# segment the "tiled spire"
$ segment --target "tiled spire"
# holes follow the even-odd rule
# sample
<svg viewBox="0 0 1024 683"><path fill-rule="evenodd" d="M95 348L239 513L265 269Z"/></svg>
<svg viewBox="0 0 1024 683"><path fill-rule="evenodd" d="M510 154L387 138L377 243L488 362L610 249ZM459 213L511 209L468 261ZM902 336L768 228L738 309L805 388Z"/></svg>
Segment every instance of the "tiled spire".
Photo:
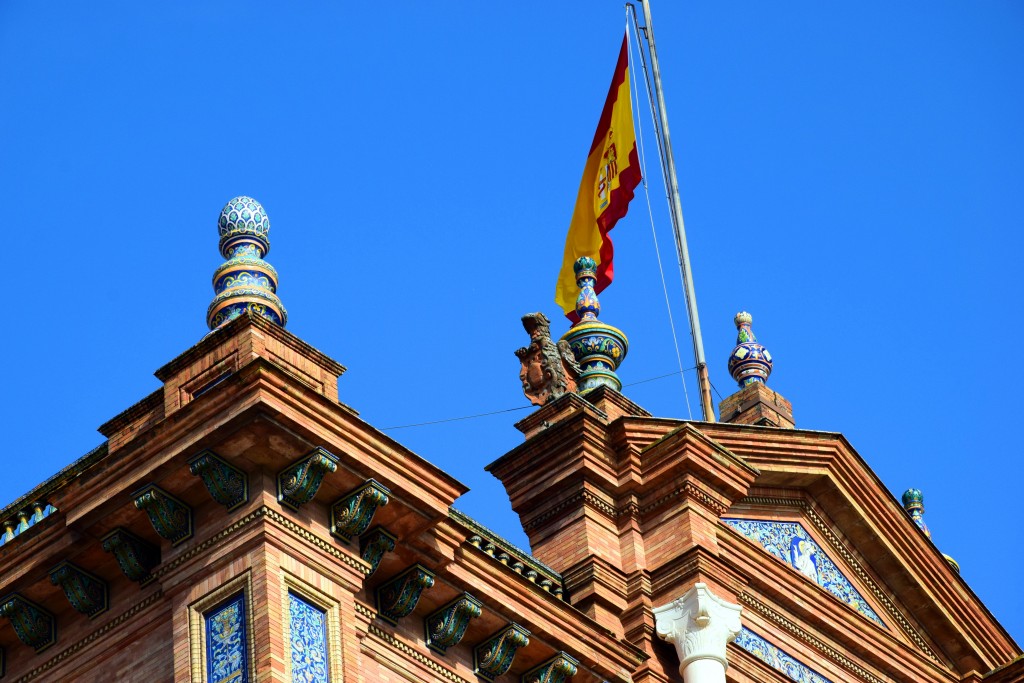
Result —
<svg viewBox="0 0 1024 683"><path fill-rule="evenodd" d="M924 521L923 516L924 511L923 498L923 493L918 489L914 488L910 488L903 493L902 498L903 507L911 517L916 526L923 532L925 536L931 539L931 533ZM954 571L959 574L960 572L960 567L957 561L947 554L943 553L943 557Z"/></svg>
<svg viewBox="0 0 1024 683"><path fill-rule="evenodd" d="M910 515L913 521L926 536L930 538L931 534L924 521L923 515L924 511L923 498L923 493L918 489L914 488L910 488L903 493L902 498L903 507Z"/></svg>
<svg viewBox="0 0 1024 683"><path fill-rule="evenodd" d="M765 384L772 371L773 362L770 353L762 344L758 343L751 328L752 316L746 312L741 312L736 314L734 321L738 330L737 345L730 354L728 365L729 372L738 383L742 387L755 383Z"/></svg>
<svg viewBox="0 0 1024 683"><path fill-rule="evenodd" d="M581 372L577 382L578 388L581 393L599 386L608 386L617 391L621 391L621 382L615 372L628 352L628 339L622 331L598 320L601 309L594 287L597 265L592 257L580 257L574 264L577 285L580 291L576 303L576 312L580 319L561 338L568 342L575 358L581 367Z"/></svg>
<svg viewBox="0 0 1024 683"><path fill-rule="evenodd" d="M211 331L247 311L265 318L283 327L287 320L287 313L276 293L278 276L276 270L263 259L270 249L269 235L270 225L268 216L259 202L249 197L239 196L228 202L221 212L218 223L220 238L220 252L227 261L216 270L213 277L215 296L208 309L207 322Z"/></svg>

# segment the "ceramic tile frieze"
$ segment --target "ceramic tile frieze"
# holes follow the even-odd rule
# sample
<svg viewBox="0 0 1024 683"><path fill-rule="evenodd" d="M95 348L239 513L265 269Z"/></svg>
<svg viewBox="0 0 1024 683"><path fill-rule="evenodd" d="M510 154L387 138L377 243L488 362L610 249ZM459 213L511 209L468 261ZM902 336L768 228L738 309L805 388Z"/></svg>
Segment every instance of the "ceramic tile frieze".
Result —
<svg viewBox="0 0 1024 683"><path fill-rule="evenodd" d="M207 650L207 680L211 683L248 683L248 659L246 649L247 644L244 593L239 593L221 606L205 614Z"/></svg>
<svg viewBox="0 0 1024 683"><path fill-rule="evenodd" d="M828 556L799 523L793 522L741 519L722 519L722 521L746 537L762 546L766 552L787 563L796 570L867 618L884 628L884 623Z"/></svg>
<svg viewBox="0 0 1024 683"><path fill-rule="evenodd" d="M289 592L289 615L291 648L292 680L308 683L329 683L329 673L327 638L327 617L324 611L294 593Z"/></svg>
<svg viewBox="0 0 1024 683"><path fill-rule="evenodd" d="M734 641L736 645L770 666L798 683L834 683L829 679L823 676L765 639L744 627Z"/></svg>

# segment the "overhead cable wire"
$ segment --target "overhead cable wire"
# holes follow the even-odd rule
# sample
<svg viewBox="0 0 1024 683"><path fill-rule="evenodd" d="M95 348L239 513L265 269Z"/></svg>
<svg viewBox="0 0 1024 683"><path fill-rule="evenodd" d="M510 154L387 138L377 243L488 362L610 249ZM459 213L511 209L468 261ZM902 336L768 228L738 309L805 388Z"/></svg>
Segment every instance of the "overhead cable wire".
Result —
<svg viewBox="0 0 1024 683"><path fill-rule="evenodd" d="M535 406L531 405L527 405L483 413L409 424L381 428L381 431L385 431L432 425L479 418L534 408ZM623 388L634 386L674 376L689 371L695 370L696 366L641 380L623 385Z"/></svg>

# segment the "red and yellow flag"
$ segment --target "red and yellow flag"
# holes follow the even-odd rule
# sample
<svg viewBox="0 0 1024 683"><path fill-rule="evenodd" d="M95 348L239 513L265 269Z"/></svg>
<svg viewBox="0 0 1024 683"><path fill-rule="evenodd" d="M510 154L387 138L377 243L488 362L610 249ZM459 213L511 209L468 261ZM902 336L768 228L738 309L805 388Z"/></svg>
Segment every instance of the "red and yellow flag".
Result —
<svg viewBox="0 0 1024 683"><path fill-rule="evenodd" d="M563 260L556 287L555 301L570 319L576 322L575 303L578 295L573 268L575 260L583 256L590 256L598 262L595 291L601 292L613 279L613 246L608 234L620 218L625 216L635 188L641 180L631 105L627 41L624 37L611 85L587 159L565 245Z"/></svg>

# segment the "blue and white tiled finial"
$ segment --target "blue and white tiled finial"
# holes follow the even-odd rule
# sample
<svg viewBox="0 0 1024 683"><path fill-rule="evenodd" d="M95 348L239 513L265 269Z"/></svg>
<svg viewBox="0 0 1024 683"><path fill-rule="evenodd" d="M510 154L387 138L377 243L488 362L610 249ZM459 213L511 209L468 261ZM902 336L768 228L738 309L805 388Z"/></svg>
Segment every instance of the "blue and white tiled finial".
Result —
<svg viewBox="0 0 1024 683"><path fill-rule="evenodd" d="M580 257L574 264L577 285L580 291L576 303L576 314L580 319L560 338L568 343L576 360L582 369L577 383L580 393L602 386L607 386L617 391L621 390L621 382L615 372L628 352L628 339L621 330L598 320L601 309L595 289L597 263L592 257Z"/></svg>
<svg viewBox="0 0 1024 683"><path fill-rule="evenodd" d="M738 312L733 320L738 328L737 345L730 354L728 365L729 372L738 383L741 388L754 383L766 383L772 371L773 363L771 355L765 347L757 341L751 328L752 316L746 312Z"/></svg>
<svg viewBox="0 0 1024 683"><path fill-rule="evenodd" d="M923 494L921 490L914 488L910 488L903 493L902 498L903 507L911 517L913 522L922 532L927 538L931 539L931 533L924 521L923 516L924 511L923 498ZM949 565L956 573L960 574L960 567L957 561L947 554L943 553L942 555Z"/></svg>
<svg viewBox="0 0 1024 683"><path fill-rule="evenodd" d="M250 197L240 196L229 201L222 210L219 218L220 252L227 261L216 270L213 277L215 296L208 309L207 322L210 329L215 329L247 311L267 319L283 327L287 320L287 313L276 293L278 276L276 270L263 259L270 249L269 237L270 225L269 218L260 203Z"/></svg>
<svg viewBox="0 0 1024 683"><path fill-rule="evenodd" d="M908 513L916 525L926 536L930 538L931 534L924 521L923 515L924 511L923 498L923 493L918 489L914 488L910 488L903 493L902 498L903 507Z"/></svg>

